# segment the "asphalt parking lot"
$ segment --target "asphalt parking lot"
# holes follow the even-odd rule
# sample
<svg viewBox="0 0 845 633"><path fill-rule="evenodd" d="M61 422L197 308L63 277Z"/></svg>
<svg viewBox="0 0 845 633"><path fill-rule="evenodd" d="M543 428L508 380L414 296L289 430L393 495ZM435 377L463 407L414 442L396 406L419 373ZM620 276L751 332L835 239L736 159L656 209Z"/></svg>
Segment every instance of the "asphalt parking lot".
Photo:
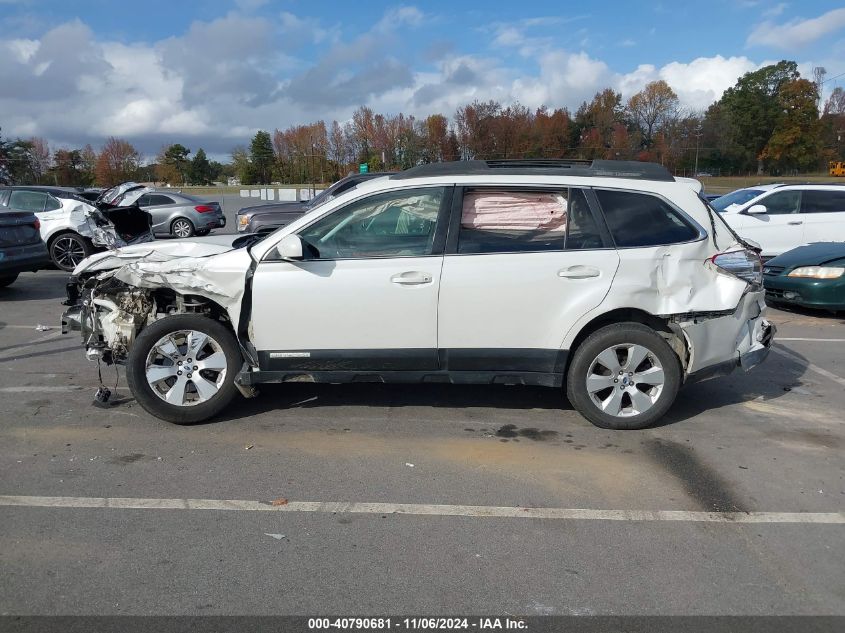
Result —
<svg viewBox="0 0 845 633"><path fill-rule="evenodd" d="M0 614L390 614L814 614L845 616L845 318L826 314L771 311L779 330L775 351L757 370L687 386L663 426L645 431L617 432L596 429L574 412L560 392L540 388L293 384L265 387L260 399L236 401L219 421L183 428L153 419L133 402L120 375L113 407L92 407L98 369L84 358L77 334L62 336L59 325L65 275L56 271L23 274L0 299ZM114 387L116 370L104 367L103 380Z"/></svg>

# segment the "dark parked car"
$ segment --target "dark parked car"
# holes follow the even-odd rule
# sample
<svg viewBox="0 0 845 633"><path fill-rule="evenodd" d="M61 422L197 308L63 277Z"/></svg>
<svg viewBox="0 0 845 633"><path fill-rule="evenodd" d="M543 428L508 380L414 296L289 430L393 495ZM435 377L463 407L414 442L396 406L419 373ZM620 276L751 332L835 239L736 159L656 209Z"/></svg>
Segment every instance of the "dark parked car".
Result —
<svg viewBox="0 0 845 633"><path fill-rule="evenodd" d="M40 223L34 213L27 211L0 209L0 289L14 282L20 272L35 271L49 264L50 260L46 246L39 235Z"/></svg>
<svg viewBox="0 0 845 633"><path fill-rule="evenodd" d="M763 273L766 301L771 305L794 305L803 307L824 309L832 311L845 310L845 242L820 242L798 247L769 260L764 264Z"/></svg>
<svg viewBox="0 0 845 633"><path fill-rule="evenodd" d="M269 233L297 219L309 211L353 188L362 182L383 176L390 175L394 172L373 172L352 174L336 182L309 201L287 202L246 207L239 210L237 216L237 232L254 233Z"/></svg>

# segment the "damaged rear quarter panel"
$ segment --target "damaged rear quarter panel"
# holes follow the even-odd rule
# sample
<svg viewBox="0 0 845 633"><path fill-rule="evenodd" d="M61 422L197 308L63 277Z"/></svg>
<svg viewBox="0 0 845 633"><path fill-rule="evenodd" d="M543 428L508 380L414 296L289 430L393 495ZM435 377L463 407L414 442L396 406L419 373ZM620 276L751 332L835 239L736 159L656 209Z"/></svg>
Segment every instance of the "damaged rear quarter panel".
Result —
<svg viewBox="0 0 845 633"><path fill-rule="evenodd" d="M717 251L709 239L702 239L695 242L646 248L619 249L620 264L611 289L603 303L580 318L565 336L562 348L569 349L579 332L590 322L603 314L620 309L637 309L658 317L697 312L716 312L736 309L748 291L747 283L731 275L720 272L709 260ZM686 341L691 350L691 363L686 371L691 371L712 359L727 360L736 356L736 339L747 319L742 317L744 310L737 310L736 314L697 324L691 322L680 324L682 330L690 330ZM725 250L739 250L741 246L735 245ZM763 296L761 292L747 294Z"/></svg>

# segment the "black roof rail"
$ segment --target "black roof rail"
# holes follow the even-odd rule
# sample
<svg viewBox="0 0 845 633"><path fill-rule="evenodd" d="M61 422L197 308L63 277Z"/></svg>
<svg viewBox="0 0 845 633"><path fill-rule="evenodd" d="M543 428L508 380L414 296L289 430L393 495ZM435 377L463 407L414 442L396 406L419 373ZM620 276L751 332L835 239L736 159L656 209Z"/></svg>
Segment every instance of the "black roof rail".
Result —
<svg viewBox="0 0 845 633"><path fill-rule="evenodd" d="M845 182L838 182L834 181L830 182L819 182L803 181L801 182L779 183L774 188L789 186L804 186L808 185L831 186L845 186Z"/></svg>
<svg viewBox="0 0 845 633"><path fill-rule="evenodd" d="M663 166L655 163L635 161L559 159L501 159L499 160L474 160L433 163L421 165L394 174L389 178L399 180L424 177L474 175L544 175L555 176L560 175L594 177L606 177L661 181L674 181L673 175Z"/></svg>

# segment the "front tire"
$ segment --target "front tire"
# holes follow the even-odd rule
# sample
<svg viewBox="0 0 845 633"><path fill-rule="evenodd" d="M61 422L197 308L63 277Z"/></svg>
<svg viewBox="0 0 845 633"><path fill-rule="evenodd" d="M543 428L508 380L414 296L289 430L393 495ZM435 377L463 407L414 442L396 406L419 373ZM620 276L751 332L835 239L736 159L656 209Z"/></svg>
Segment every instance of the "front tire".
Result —
<svg viewBox="0 0 845 633"><path fill-rule="evenodd" d="M73 270L81 261L89 256L94 250L91 242L82 236L74 232L64 232L51 239L49 245L49 253L53 264L61 270L69 272Z"/></svg>
<svg viewBox="0 0 845 633"><path fill-rule="evenodd" d="M140 405L147 411L160 419L182 425L200 422L214 417L228 405L237 391L234 380L243 363L237 343L231 332L220 322L204 316L188 314L166 317L145 328L137 338L129 353L126 369L130 390Z"/></svg>
<svg viewBox="0 0 845 633"><path fill-rule="evenodd" d="M681 384L681 367L678 357L666 341L650 328L639 323L620 323L601 328L587 337L576 350L567 375L567 396L575 409L596 426L607 429L622 430L647 428L661 418L669 409L674 401Z"/></svg>
<svg viewBox="0 0 845 633"><path fill-rule="evenodd" d="M187 238L192 237L195 233L195 228L192 222L185 218L176 218L171 224L171 236L178 238Z"/></svg>

